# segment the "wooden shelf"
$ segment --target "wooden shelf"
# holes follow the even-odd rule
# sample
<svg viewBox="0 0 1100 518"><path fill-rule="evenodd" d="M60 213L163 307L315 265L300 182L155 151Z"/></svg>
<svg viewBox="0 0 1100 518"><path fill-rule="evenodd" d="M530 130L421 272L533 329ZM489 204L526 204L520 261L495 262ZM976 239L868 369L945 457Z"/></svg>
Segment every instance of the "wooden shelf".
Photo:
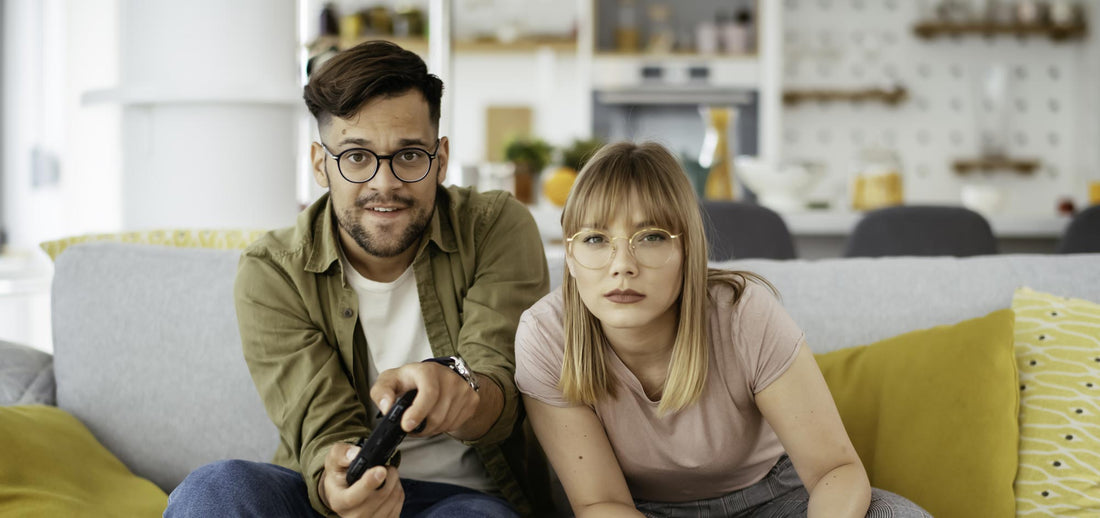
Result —
<svg viewBox="0 0 1100 518"><path fill-rule="evenodd" d="M988 37L1000 35L1007 35L1020 37L1037 36L1045 36L1057 41L1080 39L1087 35L1087 26L1082 22L1069 25L1029 24L1014 23L970 22L925 21L916 24L913 29L915 34L921 38L930 39L943 35L947 36L980 35Z"/></svg>
<svg viewBox="0 0 1100 518"><path fill-rule="evenodd" d="M1039 167L1039 161L1034 159L1026 159L1002 157L984 157L986 158L966 159L961 159L953 161L952 166L956 173L961 174L965 174L976 171L1011 171L1023 174L1031 174Z"/></svg>
<svg viewBox="0 0 1100 518"><path fill-rule="evenodd" d="M455 53L517 53L532 52L544 48L548 48L557 52L575 52L577 48L575 39L544 36L529 36L506 44L493 39L459 40L454 42L453 49ZM334 36L322 36L307 45L311 56L333 47L341 51L366 41L380 39L392 42L406 49L419 54L426 54L428 50L428 40L424 38L398 38L390 36L365 36L349 41L343 40Z"/></svg>
<svg viewBox="0 0 1100 518"><path fill-rule="evenodd" d="M758 56L757 52L745 53L703 53L692 51L649 52L645 51L628 52L612 50L597 50L594 54L596 57L609 58L676 60L756 60Z"/></svg>
<svg viewBox="0 0 1100 518"><path fill-rule="evenodd" d="M899 86L891 89L875 88L851 89L789 89L784 91L782 99L784 104L791 105L796 105L803 102L834 102L838 101L857 102L869 101L882 102L888 105L894 106L908 99L908 91L903 87Z"/></svg>

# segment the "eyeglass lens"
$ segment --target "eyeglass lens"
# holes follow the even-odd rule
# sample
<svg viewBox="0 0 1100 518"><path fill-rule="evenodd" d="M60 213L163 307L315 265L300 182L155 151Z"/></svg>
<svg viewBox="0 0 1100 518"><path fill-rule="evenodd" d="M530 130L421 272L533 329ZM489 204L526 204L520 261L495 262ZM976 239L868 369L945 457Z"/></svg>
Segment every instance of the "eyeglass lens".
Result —
<svg viewBox="0 0 1100 518"><path fill-rule="evenodd" d="M431 157L427 151L417 148L406 148L398 151L389 157L390 166L394 174L400 179L407 182L413 182L421 180L428 173L431 163ZM378 155L371 151L364 149L353 149L340 155L338 162L338 167L347 180L354 182L364 182L370 179L379 169L381 160Z"/></svg>
<svg viewBox="0 0 1100 518"><path fill-rule="evenodd" d="M629 240L629 244L635 258L641 265L652 268L660 267L667 263L673 254L676 248L673 236L667 231L660 229L646 229L634 234ZM616 248L613 242L613 238L602 232L596 231L581 231L570 240L570 252L575 260L585 267L595 269L607 266L613 258Z"/></svg>

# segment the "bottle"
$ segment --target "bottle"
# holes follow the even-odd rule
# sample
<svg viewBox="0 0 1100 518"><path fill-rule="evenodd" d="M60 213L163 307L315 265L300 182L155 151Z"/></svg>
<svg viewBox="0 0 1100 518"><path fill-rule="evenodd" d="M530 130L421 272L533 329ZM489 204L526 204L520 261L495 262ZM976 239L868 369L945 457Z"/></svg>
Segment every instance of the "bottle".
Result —
<svg viewBox="0 0 1100 518"><path fill-rule="evenodd" d="M734 186L733 164L732 157L733 153L730 149L729 128L735 125L737 112L735 108L726 106L700 106L700 112L707 127L699 163L705 167L709 166L704 188L704 198L710 200L735 200L738 196Z"/></svg>
<svg viewBox="0 0 1100 518"><path fill-rule="evenodd" d="M639 34L637 16L637 0L618 0L618 24L615 30L616 49L621 52L636 52L639 48Z"/></svg>
<svg viewBox="0 0 1100 518"><path fill-rule="evenodd" d="M667 4L661 3L650 4L647 11L649 16L649 36L646 48L647 52L662 53L667 53L672 51L675 46L675 31L673 30L670 18L670 8Z"/></svg>
<svg viewBox="0 0 1100 518"><path fill-rule="evenodd" d="M339 28L334 5L330 2L324 5L320 15L320 19L319 32L320 36L336 36L339 32Z"/></svg>
<svg viewBox="0 0 1100 518"><path fill-rule="evenodd" d="M741 43L743 52L748 53L754 52L756 47L755 40L756 37L753 22L753 15L751 10L747 8L741 8L735 15L735 25L740 28L741 36L743 39Z"/></svg>
<svg viewBox="0 0 1100 518"><path fill-rule="evenodd" d="M712 54L717 53L718 47L718 27L714 20L705 19L698 22L695 35L696 39L695 43L696 51L701 54Z"/></svg>

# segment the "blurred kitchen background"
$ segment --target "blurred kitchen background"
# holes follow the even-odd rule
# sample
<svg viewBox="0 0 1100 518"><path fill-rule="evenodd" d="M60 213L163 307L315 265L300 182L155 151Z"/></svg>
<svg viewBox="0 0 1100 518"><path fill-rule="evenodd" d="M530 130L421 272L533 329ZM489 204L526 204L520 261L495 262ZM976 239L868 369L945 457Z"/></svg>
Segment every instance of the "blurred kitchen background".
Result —
<svg viewBox="0 0 1100 518"><path fill-rule="evenodd" d="M368 39L387 38L419 53L446 83L441 131L451 139L451 183L509 189L529 204L549 247L560 246L557 219L574 171L594 145L617 139L658 140L677 153L703 198L751 200L780 212L798 245L799 258L839 257L845 237L864 210L900 204L962 205L988 218L1003 252L1051 253L1071 214L1100 200L1100 43L1091 31L1100 25L1100 0L192 0L3 0L0 12L0 121L0 243L0 339L48 344L48 263L37 249L38 242L82 234L181 228L274 228L291 224L298 210L321 194L308 172L308 147L316 131L300 97L309 72L337 50Z"/></svg>

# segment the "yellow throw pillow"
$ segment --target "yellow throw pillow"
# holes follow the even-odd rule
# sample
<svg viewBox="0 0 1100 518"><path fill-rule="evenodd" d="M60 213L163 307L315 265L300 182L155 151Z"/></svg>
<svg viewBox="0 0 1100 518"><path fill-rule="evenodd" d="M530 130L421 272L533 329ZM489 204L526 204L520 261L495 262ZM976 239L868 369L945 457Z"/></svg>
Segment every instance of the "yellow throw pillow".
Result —
<svg viewBox="0 0 1100 518"><path fill-rule="evenodd" d="M0 503L5 517L38 516L160 517L167 505L167 495L152 482L134 475L119 460L100 444L80 421L66 412L55 407L35 405L0 407Z"/></svg>
<svg viewBox="0 0 1100 518"><path fill-rule="evenodd" d="M1016 489L1018 516L1055 517L1100 517L1100 304L1078 299L1069 299L1021 288L1014 293L1013 308L1016 313L1016 352L1020 378L1020 455Z"/></svg>
<svg viewBox="0 0 1100 518"><path fill-rule="evenodd" d="M846 429L866 468L872 485L907 497L938 518L1010 518L1016 514L1013 487L1017 467L1018 409L1017 371L1013 349L1013 311L1006 309L964 322L907 333L866 346L843 349L816 357L836 402Z"/></svg>
<svg viewBox="0 0 1100 518"><path fill-rule="evenodd" d="M110 241L180 247L195 247L221 249L243 249L267 232L263 230L247 229L178 229L174 230L154 230L129 232L114 234L92 234L70 237L41 243L40 246L53 261L60 253L73 244L94 241Z"/></svg>

